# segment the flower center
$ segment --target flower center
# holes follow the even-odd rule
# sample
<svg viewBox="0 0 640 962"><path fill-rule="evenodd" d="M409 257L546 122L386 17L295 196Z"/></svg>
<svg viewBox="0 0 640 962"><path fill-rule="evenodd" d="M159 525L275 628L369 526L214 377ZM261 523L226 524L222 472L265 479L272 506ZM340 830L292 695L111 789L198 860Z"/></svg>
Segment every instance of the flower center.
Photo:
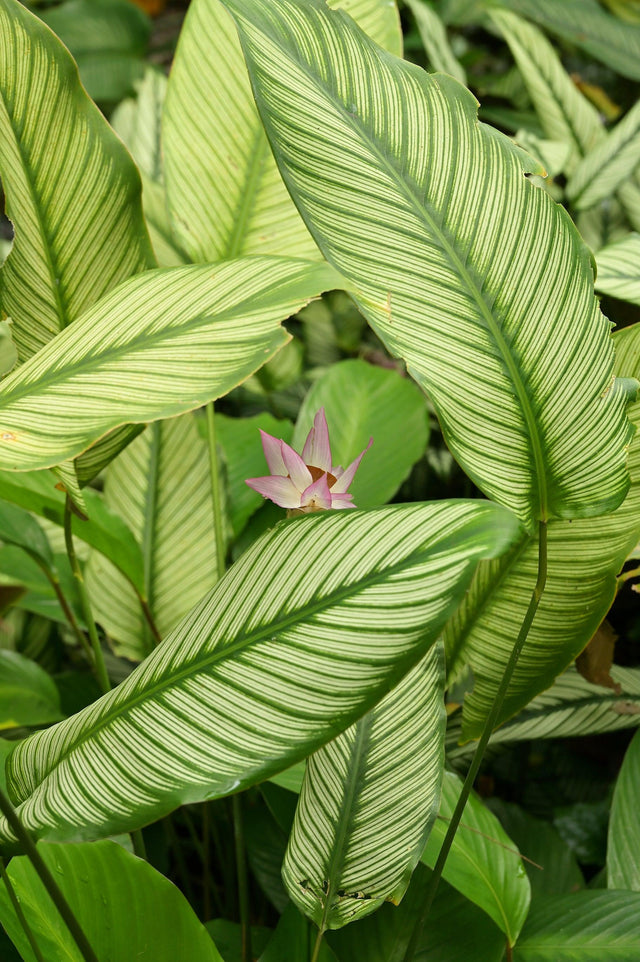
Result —
<svg viewBox="0 0 640 962"><path fill-rule="evenodd" d="M329 472L327 472L313 465L306 465L311 475L314 482L320 479L324 475L326 474L328 487L330 488L337 482L337 478Z"/></svg>

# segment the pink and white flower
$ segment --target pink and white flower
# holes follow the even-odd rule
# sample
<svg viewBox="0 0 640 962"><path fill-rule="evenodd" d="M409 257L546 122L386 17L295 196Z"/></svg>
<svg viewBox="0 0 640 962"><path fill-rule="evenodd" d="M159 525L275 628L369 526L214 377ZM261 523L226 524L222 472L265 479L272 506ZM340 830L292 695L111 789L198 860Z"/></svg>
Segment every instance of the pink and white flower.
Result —
<svg viewBox="0 0 640 962"><path fill-rule="evenodd" d="M246 483L260 494L293 513L309 513L323 510L356 508L348 491L362 458L373 442L371 437L368 445L346 469L332 465L328 427L323 407L315 415L314 422L305 442L301 456L282 440L260 431L264 453L271 475L263 477L247 479Z"/></svg>

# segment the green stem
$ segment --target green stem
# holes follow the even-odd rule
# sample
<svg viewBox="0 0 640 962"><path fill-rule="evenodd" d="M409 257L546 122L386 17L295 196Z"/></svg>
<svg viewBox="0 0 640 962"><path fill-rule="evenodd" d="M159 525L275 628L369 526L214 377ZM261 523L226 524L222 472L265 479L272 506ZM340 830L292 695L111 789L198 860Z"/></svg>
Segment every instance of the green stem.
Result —
<svg viewBox="0 0 640 962"><path fill-rule="evenodd" d="M150 427L151 439L149 455L148 480L144 511L143 534L143 542L142 547L143 561L144 597L142 605L146 620L145 633L145 643L147 654L154 649L156 643L155 636L150 627L149 617L153 604L154 561L156 512L158 491L158 480L161 444L161 425L160 421L154 421Z"/></svg>
<svg viewBox="0 0 640 962"><path fill-rule="evenodd" d="M206 406L208 444L210 468L213 515L218 579L223 576L226 566L226 550L223 521L224 516L223 511L216 438L214 402Z"/></svg>
<svg viewBox="0 0 640 962"><path fill-rule="evenodd" d="M25 916L4 864L4 860L0 857L0 877L4 882L8 895L18 919L36 959L36 962L46 962L41 952L34 935Z"/></svg>
<svg viewBox="0 0 640 962"><path fill-rule="evenodd" d="M69 625L81 646L84 650L90 662L93 663L93 654L90 646L84 634L80 628L73 612L64 594L59 580L56 574L48 568L46 564L39 559L35 555L31 555L37 562L50 583L55 593L60 605Z"/></svg>
<svg viewBox="0 0 640 962"><path fill-rule="evenodd" d="M234 795L232 798L236 863L237 867L242 949L242 962L252 962L248 880L246 861L241 800L241 795Z"/></svg>
<svg viewBox="0 0 640 962"><path fill-rule="evenodd" d="M537 610L546 583L547 573L547 530L546 523L541 521L539 525L539 545L537 578L526 613L476 749L434 868L420 916L411 936L404 958L404 962L411 962L414 958L424 927L434 900L446 861L490 738L498 719L511 679Z"/></svg>
<svg viewBox="0 0 640 962"><path fill-rule="evenodd" d="M64 524L65 543L71 568L77 583L84 617L93 653L94 666L100 686L105 693L111 690L110 684L92 612L90 601L83 576L73 543L72 526L71 500L67 494L65 503Z"/></svg>
<svg viewBox="0 0 640 962"><path fill-rule="evenodd" d="M622 573L618 576L617 581L620 586L628 580L640 576L640 566L639 566Z"/></svg>
<svg viewBox="0 0 640 962"><path fill-rule="evenodd" d="M319 955L321 947L324 934L324 929L320 928L318 932L314 947L312 956L310 962L317 962Z"/></svg>
<svg viewBox="0 0 640 962"><path fill-rule="evenodd" d="M136 856L146 861L147 857L146 848L142 831L139 829L131 832L131 837L134 853Z"/></svg>
<svg viewBox="0 0 640 962"><path fill-rule="evenodd" d="M73 938L85 962L99 962L99 961L74 913L39 852L34 842L5 793L0 788L0 810L6 819L12 831L21 845Z"/></svg>
<svg viewBox="0 0 640 962"><path fill-rule="evenodd" d="M147 601L142 595L138 595L144 617L147 623L148 628L153 638L152 647L154 647L162 642L162 637L158 629Z"/></svg>

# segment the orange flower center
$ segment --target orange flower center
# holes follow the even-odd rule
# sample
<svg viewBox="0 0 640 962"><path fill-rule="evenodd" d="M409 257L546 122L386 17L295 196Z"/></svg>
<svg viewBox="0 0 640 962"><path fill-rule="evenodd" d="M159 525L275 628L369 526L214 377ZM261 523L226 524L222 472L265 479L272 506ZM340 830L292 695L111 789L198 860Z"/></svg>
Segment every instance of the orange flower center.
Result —
<svg viewBox="0 0 640 962"><path fill-rule="evenodd" d="M308 465L306 466L310 472L314 482L320 479L324 475L326 474L328 486L330 488L337 482L337 478L329 472L326 472L316 466Z"/></svg>

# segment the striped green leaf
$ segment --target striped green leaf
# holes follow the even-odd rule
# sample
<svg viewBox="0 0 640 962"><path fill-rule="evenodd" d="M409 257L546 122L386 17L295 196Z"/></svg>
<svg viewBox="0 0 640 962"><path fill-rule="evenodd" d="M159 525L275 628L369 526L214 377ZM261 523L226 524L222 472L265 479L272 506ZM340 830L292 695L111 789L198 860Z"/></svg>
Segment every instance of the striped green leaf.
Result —
<svg viewBox="0 0 640 962"><path fill-rule="evenodd" d="M607 884L610 889L626 889L640 893L640 863L638 859L640 848L640 810L638 806L638 792L640 785L640 732L637 732L627 750L615 787L612 803L608 834L607 861Z"/></svg>
<svg viewBox="0 0 640 962"><path fill-rule="evenodd" d="M334 512L297 518L273 528L249 549L167 639L119 687L67 721L20 742L7 767L10 790L26 824L40 836L64 838L81 831L86 838L128 830L154 820L182 803L217 797L262 780L311 753L366 713L426 652L466 590L478 559L504 549L515 537L517 522L512 514L489 502L440 502L422 505L392 506L368 512ZM10 835L6 825L0 825L1 835Z"/></svg>
<svg viewBox="0 0 640 962"><path fill-rule="evenodd" d="M293 204L279 175L255 107L237 35L230 17L219 0L195 0L190 5L172 67L166 103L163 132L168 207L178 241L193 261L216 261L249 254L294 256L316 261L322 257ZM346 6L373 32L374 39L402 48L396 4L387 0L346 0ZM389 30L389 17L395 19L395 30Z"/></svg>
<svg viewBox="0 0 640 962"><path fill-rule="evenodd" d="M626 492L625 447L629 437L624 382L612 382L613 351L608 324L597 308L589 254L563 210L522 176L531 161L506 138L477 122L477 103L468 91L446 75L433 76L380 50L346 17L330 12L320 0L226 0L236 18L261 115L285 180L323 253L353 283L355 301L391 352L401 356L434 403L448 444L461 466L487 495L510 506L532 530L538 518L590 516L617 507Z"/></svg>
<svg viewBox="0 0 640 962"><path fill-rule="evenodd" d="M596 257L597 271L596 288L602 293L640 305L640 233L631 233L621 240L598 251Z"/></svg>
<svg viewBox="0 0 640 962"><path fill-rule="evenodd" d="M573 738L619 730L640 725L640 669L626 668L614 665L611 670L612 679L620 686L620 693L591 683L582 677L573 666L559 676L551 687L536 697L521 711L498 728L491 737L490 746L518 741L552 738ZM461 737L461 718L457 715L449 720L447 731L447 757L453 761L475 750L475 743L458 744Z"/></svg>
<svg viewBox="0 0 640 962"><path fill-rule="evenodd" d="M23 471L48 467L81 453L94 441L123 424L140 423L166 418L191 410L231 390L269 359L290 338L279 323L326 289L339 285L341 279L325 266L282 258L246 258L217 267L193 266L147 272L119 286L2 382L0 393L0 466Z"/></svg>
<svg viewBox="0 0 640 962"><path fill-rule="evenodd" d="M452 51L444 24L434 9L422 0L407 0L407 4L413 15L424 47L433 70L448 73L463 84L466 84L466 73Z"/></svg>
<svg viewBox="0 0 640 962"><path fill-rule="evenodd" d="M531 19L552 33L573 45L580 47L594 57L598 58L609 68L635 80L640 80L640 25L626 23L608 13L596 0L511 0L490 0L491 4L506 7Z"/></svg>
<svg viewBox="0 0 640 962"><path fill-rule="evenodd" d="M443 872L443 878L486 912L506 935L510 945L515 943L527 915L530 902L530 884L517 849L498 821L477 796L472 794L466 806L460 827L456 835ZM447 772L444 778L440 810L441 818L436 822L422 857L423 862L433 868L461 790L461 780L454 774Z"/></svg>
<svg viewBox="0 0 640 962"><path fill-rule="evenodd" d="M6 197L6 211L15 228L15 242L1 273L2 308L13 319L12 331L20 360L26 360L114 286L133 274L152 265L152 257L140 207L140 182L134 163L80 84L77 69L67 50L54 35L17 0L0 0L0 172Z"/></svg>
<svg viewBox="0 0 640 962"><path fill-rule="evenodd" d="M142 197L144 213L150 237L159 266L165 267L176 266L189 260L181 250L172 230L166 206L161 140L161 120L168 79L159 70L149 67L137 88L137 98L123 101L111 115L111 124L130 151L139 169L143 188Z"/></svg>
<svg viewBox="0 0 640 962"><path fill-rule="evenodd" d="M635 962L640 956L640 928L637 923L640 912L640 894L634 892L614 891L583 891L562 897L552 897L536 901L513 953L513 962L608 962Z"/></svg>
<svg viewBox="0 0 640 962"><path fill-rule="evenodd" d="M369 37L386 50L398 57L403 57L403 38L399 14L395 0L327 0L327 6L331 9L344 11L360 26Z"/></svg>
<svg viewBox="0 0 640 962"><path fill-rule="evenodd" d="M370 713L309 758L282 871L290 897L323 931L337 928L373 912L385 899L398 903L404 894L438 812L444 755L443 663L441 646L435 646Z"/></svg>
<svg viewBox="0 0 640 962"><path fill-rule="evenodd" d="M581 160L567 184L566 191L568 197L577 209L585 209L610 196L628 179L640 164L640 100L629 111L607 136Z"/></svg>
<svg viewBox="0 0 640 962"><path fill-rule="evenodd" d="M545 133L549 139L564 142L570 145L571 151L565 167L567 173L572 174L582 157L587 154L602 142L606 136L598 111L580 92L564 68L556 51L539 29L508 10L491 9L490 18L507 42L526 85Z"/></svg>
<svg viewBox="0 0 640 962"><path fill-rule="evenodd" d="M205 444L198 434L192 413L178 418L153 424L112 463L107 471L104 493L106 505L124 520L140 545L145 595L159 633L163 638L216 582L217 578L209 463ZM92 552L85 574L94 614L114 643L116 653L138 662L149 652L152 642L138 596L123 574L101 553Z"/></svg>
<svg viewBox="0 0 640 962"><path fill-rule="evenodd" d="M548 574L545 590L517 666L500 717L500 723L512 716L537 694L546 689L586 645L611 606L616 593L618 573L640 536L640 434L635 435L628 454L632 485L623 504L614 513L590 520L553 521L548 524ZM445 631L448 670L453 679L465 664L472 665L474 690L464 698L463 738L478 737L496 693L536 581L538 560L537 539L526 535L510 555L480 567L471 591ZM640 324L615 334L618 374L640 375ZM640 426L640 401L630 409L631 422Z"/></svg>

